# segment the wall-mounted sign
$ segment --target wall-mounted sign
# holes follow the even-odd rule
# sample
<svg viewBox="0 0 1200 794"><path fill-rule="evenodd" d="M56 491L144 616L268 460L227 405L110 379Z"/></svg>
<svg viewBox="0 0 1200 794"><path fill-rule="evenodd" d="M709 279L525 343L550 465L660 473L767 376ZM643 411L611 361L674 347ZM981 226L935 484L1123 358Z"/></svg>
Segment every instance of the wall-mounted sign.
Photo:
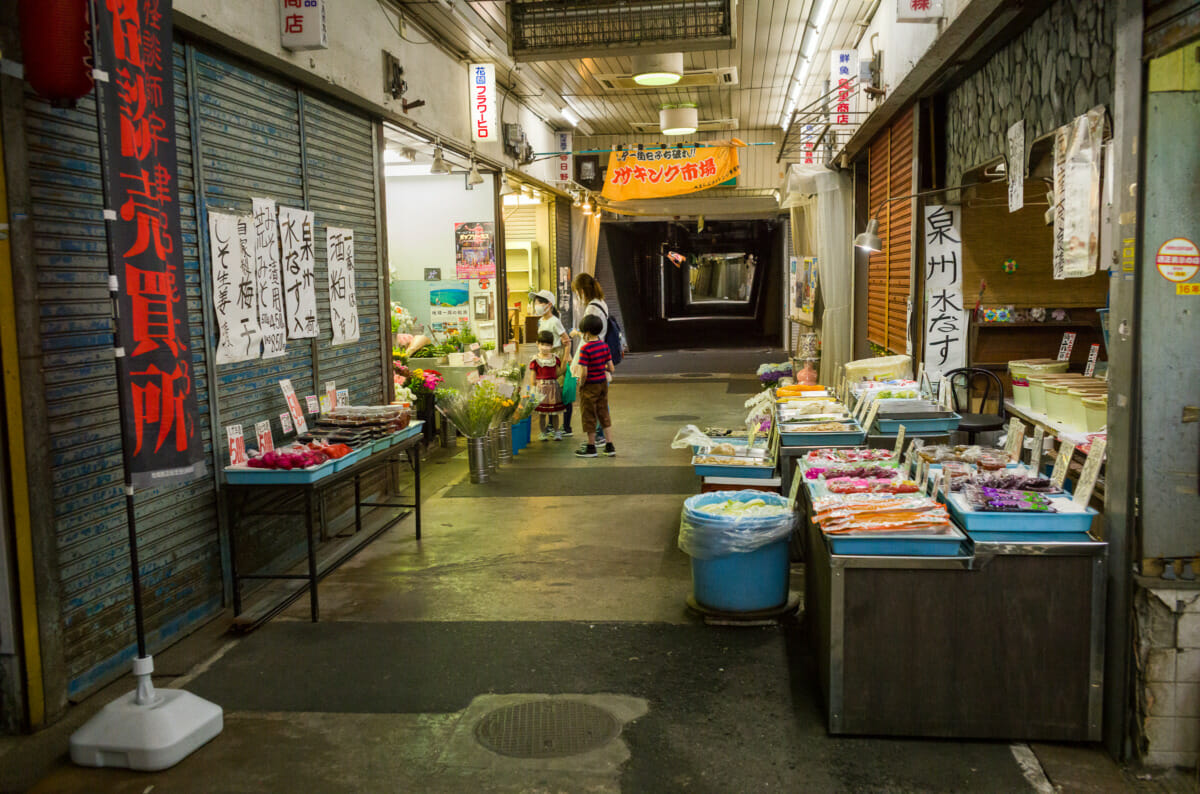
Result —
<svg viewBox="0 0 1200 794"><path fill-rule="evenodd" d="M253 253L257 284L258 316L263 344L263 359L280 357L286 354L287 328L285 313L276 206L274 200L262 198L252 198L253 220L251 247Z"/></svg>
<svg viewBox="0 0 1200 794"><path fill-rule="evenodd" d="M926 206L924 230L926 246L924 270L925 282L925 340L923 360L931 378L939 378L941 374L966 365L967 324L962 292L961 237L959 230L960 207L956 205Z"/></svg>
<svg viewBox="0 0 1200 794"><path fill-rule="evenodd" d="M340 345L359 341L359 320L357 310L356 279L353 230L346 228L326 227L326 234L329 301L333 334L332 345Z"/></svg>
<svg viewBox="0 0 1200 794"><path fill-rule="evenodd" d="M215 359L218 365L240 362L259 358L261 345L258 317L256 277L248 240L250 217L213 212L209 212L210 249L212 262L213 300L218 337Z"/></svg>
<svg viewBox="0 0 1200 794"><path fill-rule="evenodd" d="M858 72L857 50L831 50L831 64L830 79L835 91L830 120L832 133L836 136L839 129L846 129L855 125L854 112L856 102L853 84Z"/></svg>
<svg viewBox="0 0 1200 794"><path fill-rule="evenodd" d="M477 141L495 141L499 140L496 118L495 68L493 64L470 64L469 69L469 105L473 138Z"/></svg>
<svg viewBox="0 0 1200 794"><path fill-rule="evenodd" d="M314 215L310 211L280 206L277 213L282 251L282 271L289 339L317 338L318 332L315 276L314 231Z"/></svg>
<svg viewBox="0 0 1200 794"><path fill-rule="evenodd" d="M1161 245L1156 254L1155 264L1160 274L1167 280L1177 283L1188 281L1200 270L1200 250L1195 243L1186 238L1179 237L1167 241Z"/></svg>
<svg viewBox="0 0 1200 794"><path fill-rule="evenodd" d="M573 166L573 157L571 153L573 146L573 132L556 132L556 149L560 153L557 159L557 169L555 179L560 182L572 182Z"/></svg>
<svg viewBox="0 0 1200 794"><path fill-rule="evenodd" d="M328 42L325 12L325 0L280 0L281 45L286 49L296 51L323 49L328 48Z"/></svg>
<svg viewBox="0 0 1200 794"><path fill-rule="evenodd" d="M944 16L943 0L897 0L897 13L896 17L898 22L929 22L938 20Z"/></svg>
<svg viewBox="0 0 1200 794"><path fill-rule="evenodd" d="M614 201L665 197L691 193L717 186L740 175L737 145L699 147L694 145L677 148L656 150L624 150L611 152L602 194L604 198Z"/></svg>

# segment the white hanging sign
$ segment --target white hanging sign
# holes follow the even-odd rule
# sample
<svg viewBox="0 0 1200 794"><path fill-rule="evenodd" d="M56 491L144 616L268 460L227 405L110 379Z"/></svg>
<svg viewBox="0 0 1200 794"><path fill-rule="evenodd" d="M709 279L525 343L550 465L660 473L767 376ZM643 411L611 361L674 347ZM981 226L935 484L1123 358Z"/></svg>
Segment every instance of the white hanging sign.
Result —
<svg viewBox="0 0 1200 794"><path fill-rule="evenodd" d="M257 284L258 318L263 340L263 359L282 357L286 352L287 329L284 311L284 300L275 202L270 199L252 198L253 210L252 247Z"/></svg>
<svg viewBox="0 0 1200 794"><path fill-rule="evenodd" d="M280 0L281 45L286 49L296 51L323 49L328 48L328 42L325 9L325 0Z"/></svg>
<svg viewBox="0 0 1200 794"><path fill-rule="evenodd" d="M1007 162L1008 203L1009 213L1015 212L1023 208L1023 202L1025 167L1025 139L1024 118L1011 125L1007 132L1008 155Z"/></svg>
<svg viewBox="0 0 1200 794"><path fill-rule="evenodd" d="M256 280L247 238L249 231L249 217L209 212L209 223L211 264L215 318L219 336L216 352L216 365L227 364L260 358L261 339L257 313Z"/></svg>
<svg viewBox="0 0 1200 794"><path fill-rule="evenodd" d="M353 229L326 227L328 281L331 322L333 329L333 345L340 345L355 342L359 339L359 322L357 308L355 278Z"/></svg>
<svg viewBox="0 0 1200 794"><path fill-rule="evenodd" d="M469 69L469 106L473 138L477 141L495 141L499 139L496 118L495 68L493 64L470 64Z"/></svg>
<svg viewBox="0 0 1200 794"><path fill-rule="evenodd" d="M923 360L931 377L936 378L946 372L966 366L967 314L963 305L960 220L961 207L955 205L931 205L926 207L924 226L926 249L924 266L925 286L925 336Z"/></svg>
<svg viewBox="0 0 1200 794"><path fill-rule="evenodd" d="M557 132L555 136L559 155L557 159L557 171L555 180L566 183L573 181L573 157L571 153L573 148L573 132Z"/></svg>
<svg viewBox="0 0 1200 794"><path fill-rule="evenodd" d="M858 71L857 50L831 50L831 63L830 80L835 92L830 121L832 125L831 130L835 135L839 129L848 129L854 125L854 82Z"/></svg>
<svg viewBox="0 0 1200 794"><path fill-rule="evenodd" d="M282 273L287 325L288 339L315 338L319 335L316 300L314 238L314 216L312 212L294 208L281 206L278 210L278 222L282 253Z"/></svg>
<svg viewBox="0 0 1200 794"><path fill-rule="evenodd" d="M897 12L896 16L897 22L929 22L938 20L944 16L943 0L897 0Z"/></svg>

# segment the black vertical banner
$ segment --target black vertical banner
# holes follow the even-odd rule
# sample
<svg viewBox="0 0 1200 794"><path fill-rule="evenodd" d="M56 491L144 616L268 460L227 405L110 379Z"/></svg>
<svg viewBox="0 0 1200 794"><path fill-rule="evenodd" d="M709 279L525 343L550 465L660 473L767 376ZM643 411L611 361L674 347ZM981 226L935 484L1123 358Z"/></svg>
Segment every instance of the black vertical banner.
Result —
<svg viewBox="0 0 1200 794"><path fill-rule="evenodd" d="M173 84L171 0L94 0L98 107L109 249L110 279L114 307L116 359L127 482L137 490L198 477L205 473L204 452L197 421L198 412L188 328L178 201Z"/></svg>

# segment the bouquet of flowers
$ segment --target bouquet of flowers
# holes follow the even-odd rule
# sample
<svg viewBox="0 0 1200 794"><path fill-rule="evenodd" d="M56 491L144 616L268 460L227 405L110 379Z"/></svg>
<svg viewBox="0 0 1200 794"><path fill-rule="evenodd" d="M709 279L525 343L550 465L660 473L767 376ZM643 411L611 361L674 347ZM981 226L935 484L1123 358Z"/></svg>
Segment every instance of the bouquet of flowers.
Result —
<svg viewBox="0 0 1200 794"><path fill-rule="evenodd" d="M505 401L491 382L479 382L467 395L450 387L439 388L436 392L436 407L455 427L458 431L470 438L477 438L486 435Z"/></svg>
<svg viewBox="0 0 1200 794"><path fill-rule="evenodd" d="M519 422L529 418L534 412L541 402L541 396L530 386L523 385L521 388L517 397L516 404L511 417L512 422Z"/></svg>
<svg viewBox="0 0 1200 794"><path fill-rule="evenodd" d="M403 384L401 376L397 375L394 378L394 401L400 403L406 402L412 404L416 402L416 398L412 391Z"/></svg>
<svg viewBox="0 0 1200 794"><path fill-rule="evenodd" d="M757 370L757 375L760 381L762 388L771 388L777 385L780 380L785 377L792 377L793 373L792 367L790 362L784 362L782 363L769 363L760 365Z"/></svg>
<svg viewBox="0 0 1200 794"><path fill-rule="evenodd" d="M397 387L406 387L415 399L434 394L444 381L443 376L438 371L431 369L411 368L407 365L400 362L394 362L395 373L394 378Z"/></svg>

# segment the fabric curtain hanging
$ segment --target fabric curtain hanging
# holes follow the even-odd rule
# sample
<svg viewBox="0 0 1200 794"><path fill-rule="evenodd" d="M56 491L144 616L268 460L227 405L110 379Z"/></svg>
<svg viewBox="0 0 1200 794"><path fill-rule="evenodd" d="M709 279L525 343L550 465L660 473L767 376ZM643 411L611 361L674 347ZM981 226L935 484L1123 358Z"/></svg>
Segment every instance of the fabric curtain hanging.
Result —
<svg viewBox="0 0 1200 794"><path fill-rule="evenodd" d="M811 225L817 238L815 251L818 257L819 277L819 299L823 302L820 377L821 383L832 384L837 369L853 358L853 248L851 243L853 216L853 192L850 177L844 172L829 171L816 177L817 194L815 212L806 212L812 219Z"/></svg>
<svg viewBox="0 0 1200 794"><path fill-rule="evenodd" d="M583 213L579 208L572 207L571 218L572 261L574 265L573 271L595 275L596 261L599 238L600 220L595 214L588 215Z"/></svg>

